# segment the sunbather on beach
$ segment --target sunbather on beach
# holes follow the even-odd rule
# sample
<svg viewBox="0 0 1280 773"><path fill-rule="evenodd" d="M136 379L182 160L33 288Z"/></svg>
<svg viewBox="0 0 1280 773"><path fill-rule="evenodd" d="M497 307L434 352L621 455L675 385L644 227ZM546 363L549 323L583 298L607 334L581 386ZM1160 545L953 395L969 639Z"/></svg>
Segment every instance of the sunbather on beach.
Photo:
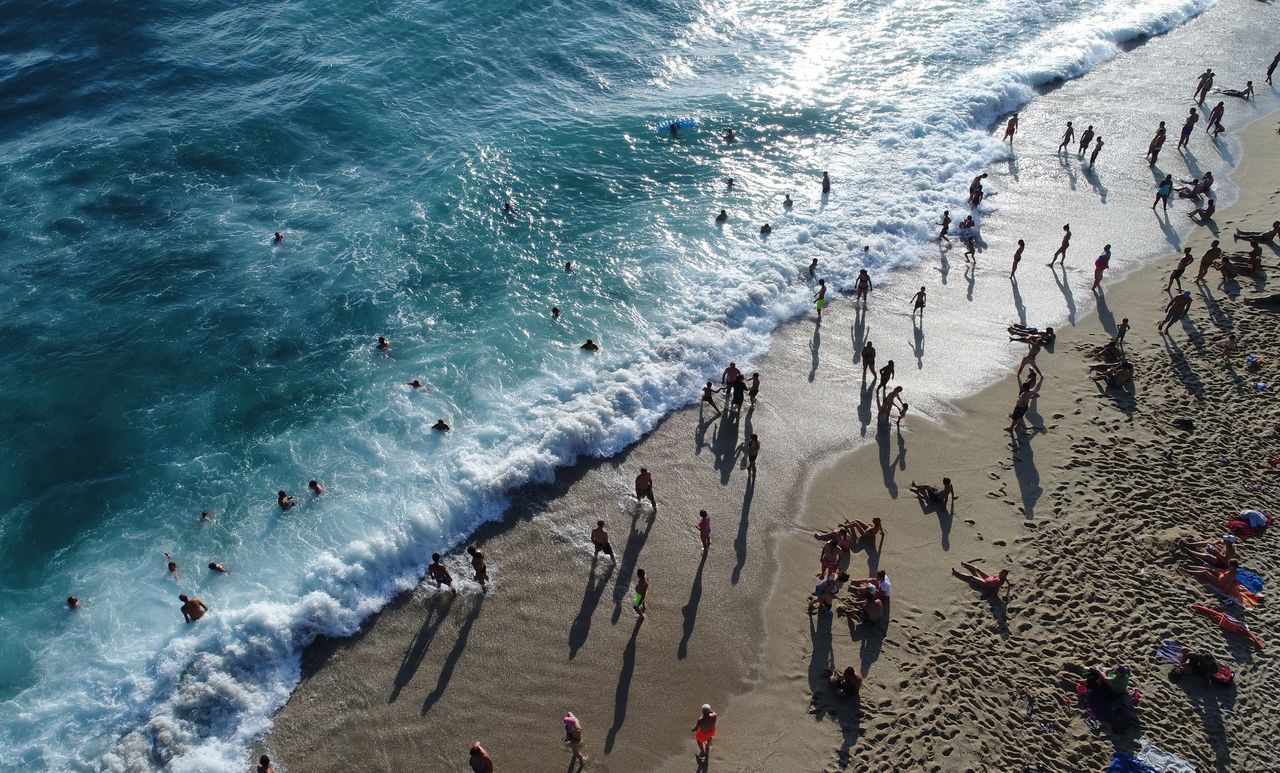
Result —
<svg viewBox="0 0 1280 773"><path fill-rule="evenodd" d="M997 596L1002 587L1012 587L1012 583L1008 579L1008 569L1002 569L995 575L988 575L970 562L962 561L960 565L967 570L968 574L963 573L956 569L952 569L953 575L968 582L975 588L984 592L990 591Z"/></svg>
<svg viewBox="0 0 1280 773"><path fill-rule="evenodd" d="M1234 596L1240 587L1237 579L1238 561L1231 558L1227 563L1227 567L1223 569L1206 566L1186 566L1179 569L1187 576L1204 582L1218 589L1228 596Z"/></svg>
<svg viewBox="0 0 1280 773"><path fill-rule="evenodd" d="M1100 373L1090 375L1091 379L1099 383L1105 383L1107 387L1120 388L1133 381L1134 369L1132 364L1126 361L1122 361Z"/></svg>
<svg viewBox="0 0 1280 773"><path fill-rule="evenodd" d="M825 542L829 542L835 540L840 547L842 551L848 551L850 548L854 539L848 528L842 525L835 530L822 533L814 532L814 538Z"/></svg>
<svg viewBox="0 0 1280 773"><path fill-rule="evenodd" d="M1242 239L1252 242L1264 241L1271 242L1280 236L1280 221L1274 221L1271 229L1267 231L1245 231L1238 228L1233 235L1234 240L1238 241Z"/></svg>
<svg viewBox="0 0 1280 773"><path fill-rule="evenodd" d="M832 670L828 676L831 687L839 694L844 697L852 697L859 693L863 679L851 665L842 671L837 668Z"/></svg>
<svg viewBox="0 0 1280 773"><path fill-rule="evenodd" d="M874 517L871 524L869 525L859 520L851 520L845 521L842 525L850 531L856 542L870 541L874 541L877 535L882 536L886 536L880 517Z"/></svg>
<svg viewBox="0 0 1280 773"><path fill-rule="evenodd" d="M1237 559L1236 546L1239 538L1234 535L1226 535L1219 539L1194 542L1178 542L1178 548L1187 556L1221 570L1229 569L1230 562Z"/></svg>
<svg viewBox="0 0 1280 773"><path fill-rule="evenodd" d="M909 489L918 497L933 503L945 505L958 499L949 477L944 477L940 488L927 485L919 485L912 481Z"/></svg>

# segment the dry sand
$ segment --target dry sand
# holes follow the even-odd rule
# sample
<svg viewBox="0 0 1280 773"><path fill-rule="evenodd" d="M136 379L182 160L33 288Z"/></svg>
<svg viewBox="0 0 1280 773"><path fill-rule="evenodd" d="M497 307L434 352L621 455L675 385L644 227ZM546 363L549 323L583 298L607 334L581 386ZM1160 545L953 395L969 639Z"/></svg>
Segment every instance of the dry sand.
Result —
<svg viewBox="0 0 1280 773"><path fill-rule="evenodd" d="M505 770L547 770L568 764L559 718L569 709L584 721L589 770L691 770L694 747L689 730L703 701L717 707L723 719L710 764L715 770L937 770L1102 769L1113 739L1090 732L1059 698L1055 675L1059 661L1123 659L1134 664L1143 691L1142 728L1159 746L1220 770L1267 770L1280 743L1280 728L1267 715L1278 686L1268 657L1250 656L1186 607L1209 596L1177 573L1166 543L1174 533L1214 535L1239 507L1276 505L1265 459L1278 445L1271 429L1280 418L1271 392L1255 393L1250 376L1215 359L1214 342L1232 325L1248 350L1272 354L1273 315L1213 287L1198 295L1188 323L1167 340L1153 333L1168 265L1158 265L1107 288L1102 313L1062 332L1054 354L1040 357L1049 378L1030 420L1046 429L1013 449L1001 428L1017 390L1009 378L958 405L960 413L937 424L909 416L903 431L877 437L859 383L856 352L874 323L882 360L896 348L917 350L929 368L898 367L910 401L936 416L945 413L946 361L972 347L976 327L1003 344L994 320L951 296L932 295L925 335L915 335L904 311L883 311L917 281L914 275L877 292L869 316L857 323L847 301L838 302L822 326L799 322L780 331L766 360L761 404L737 422L700 420L696 408L675 413L638 445L614 458L565 471L554 486L526 491L516 515L478 535L493 566L494 590L484 599L473 585L454 596L424 587L397 600L352 639L318 644L308 654L307 673L264 744L283 770L465 770L468 744L480 739ZM850 633L844 621L810 620L802 610L817 567L818 545L808 533L842 517L882 515L890 532L880 556L852 555L855 571L885 567L895 582L891 622L884 634ZM1150 656L1157 642L1171 635L1239 659L1238 691L1210 692L1172 686ZM1277 210L1274 121L1262 121L1245 132L1251 169L1238 177L1240 199L1217 223L1272 221ZM1121 316L1131 317L1130 347L1139 369L1137 396L1100 395L1086 378L1082 349L1098 344ZM1013 568L1016 587L1009 606L989 604L949 573L960 559ZM829 699L818 673L831 663L858 665L868 676L858 709ZM961 496L953 514L924 513L905 489L911 479L936 481L952 476ZM588 534L597 517L608 521L619 562L592 564ZM630 581L637 565L651 575L650 616L640 625L630 608ZM628 491L641 464L653 470L660 509L637 508ZM1244 563L1269 578L1278 576L1269 536L1245 547ZM753 431L764 441L758 478L752 483L734 450ZM703 562L694 525L699 507L712 511L714 545ZM1049 284L1048 269L1027 261L1023 285ZM1007 282L993 269L978 291L1009 295ZM1265 640L1271 615L1265 604L1249 616ZM1088 296L1087 270L1067 274L1077 296ZM1241 298L1268 294L1265 281L1240 287ZM1190 434L1170 424L1182 416L1196 422ZM863 438L874 442L837 460ZM1188 243L1201 252L1207 233Z"/></svg>

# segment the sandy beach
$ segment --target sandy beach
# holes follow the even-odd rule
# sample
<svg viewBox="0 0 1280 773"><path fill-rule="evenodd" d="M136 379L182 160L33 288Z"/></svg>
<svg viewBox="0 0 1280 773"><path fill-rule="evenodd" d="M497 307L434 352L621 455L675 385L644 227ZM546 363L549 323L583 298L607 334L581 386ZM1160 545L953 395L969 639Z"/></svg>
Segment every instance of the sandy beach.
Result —
<svg viewBox="0 0 1280 773"><path fill-rule="evenodd" d="M491 592L463 580L456 595L427 582L379 613L352 639L316 643L307 654L302 681L262 745L282 770L402 769L465 770L469 744L482 741L502 770L549 770L569 763L559 717L571 710L582 720L590 771L693 770L691 727L703 702L721 713L709 767L718 770L1103 770L1114 748L1136 749L1142 736L1202 770L1261 771L1273 767L1280 729L1265 719L1280 678L1270 660L1190 610L1191 603L1216 603L1204 586L1178 573L1173 540L1219 536L1225 520L1246 507L1270 511L1279 504L1270 464L1280 418L1268 365L1255 374L1236 363L1250 352L1272 358L1275 305L1267 305L1278 252L1264 244L1264 273L1221 285L1216 271L1194 291L1190 315L1165 338L1156 333L1174 254L1103 287L1095 313L1087 311L1094 244L1081 238L1067 271L1053 272L1029 255L1011 286L1004 254L979 253L980 269L959 268L959 245L949 257L969 286L937 287L929 266L875 290L865 316L839 296L820 325L806 319L780 329L766 358L744 369L764 376L759 404L724 420L696 408L678 411L624 454L562 472L554 485L524 490L514 514L476 535L492 566ZM890 621L883 629L852 629L843 618L808 617L803 610L818 567L819 544L810 534L848 518L883 517L888 534L880 550L846 557L854 578L885 568L894 582ZM997 349L999 366L1010 372L1025 349L1003 336L1007 322L1068 318L1053 348L1039 357L1046 378L1027 418L1037 431L1018 437L1002 431L1019 388L1011 374L963 401L946 368L976 348ZM1090 730L1058 684L1063 661L1129 663L1143 695L1137 727L1120 736ZM1230 255L1234 227L1265 228L1280 210L1276 120L1265 117L1236 137L1244 148L1236 202L1215 219ZM882 360L893 357L911 409L901 427L878 432L856 352L873 336ZM1209 651L1238 672L1230 690L1170 682L1154 651L1168 637ZM1002 245L1032 222L1042 242L1068 209L1085 235L1136 228L1104 207L1084 213L1069 199L999 224ZM1132 391L1101 390L1087 376L1093 353L1128 318L1127 352L1138 373ZM1015 586L1007 603L991 602L951 574L961 560L977 560L989 572L1008 567ZM951 476L960 497L951 509L923 508L907 489L912 480L935 484ZM1242 564L1270 580L1280 572L1269 533L1242 546ZM866 678L857 701L832 696L823 672L850 664ZM606 521L618 561L593 560L588 533L598 518ZM652 578L648 617L640 623L629 603L637 567ZM631 481L641 465L653 471L658 508L636 504ZM913 326L908 298L920 283L929 283L930 299L923 326ZM1245 617L1268 644L1276 617L1265 602ZM757 476L748 476L741 445L754 432L763 441ZM1199 258L1214 235L1203 227L1184 242L1164 228L1171 247L1185 243ZM712 548L702 555L695 525L700 508L712 513ZM446 558L455 578L470 578L459 550ZM1239 357L1219 355L1228 331L1240 338Z"/></svg>

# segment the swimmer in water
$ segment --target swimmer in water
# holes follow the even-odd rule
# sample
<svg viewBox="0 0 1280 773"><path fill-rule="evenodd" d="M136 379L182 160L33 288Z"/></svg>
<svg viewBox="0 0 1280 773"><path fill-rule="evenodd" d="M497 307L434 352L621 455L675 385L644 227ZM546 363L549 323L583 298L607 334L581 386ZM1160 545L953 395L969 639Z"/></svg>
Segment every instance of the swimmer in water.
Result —
<svg viewBox="0 0 1280 773"><path fill-rule="evenodd" d="M772 233L772 228L770 224L766 223L760 227L760 233L763 237Z"/></svg>
<svg viewBox="0 0 1280 773"><path fill-rule="evenodd" d="M208 564L208 568L213 571L219 573L227 573L228 569L221 563L212 562Z"/></svg>
<svg viewBox="0 0 1280 773"><path fill-rule="evenodd" d="M281 232L275 232L273 238L273 243L278 244L282 243L286 239Z"/></svg>
<svg viewBox="0 0 1280 773"><path fill-rule="evenodd" d="M208 511L202 511L199 520L201 522L208 522L212 520L212 514Z"/></svg>
<svg viewBox="0 0 1280 773"><path fill-rule="evenodd" d="M424 386L419 379L415 379L410 382L407 382L407 385L411 386L411 387L416 389L421 388Z"/></svg>
<svg viewBox="0 0 1280 773"><path fill-rule="evenodd" d="M182 594L178 597L182 604L181 609L185 622L189 623L197 621L202 618L209 608L203 601L198 598L189 598L186 594Z"/></svg>
<svg viewBox="0 0 1280 773"><path fill-rule="evenodd" d="M808 273L810 277L816 276L816 272L818 268L818 258L814 257L812 260L808 268Z"/></svg>
<svg viewBox="0 0 1280 773"><path fill-rule="evenodd" d="M561 310L557 307L552 307L551 314L554 320L559 320L561 315Z"/></svg>
<svg viewBox="0 0 1280 773"><path fill-rule="evenodd" d="M730 190L734 189L735 183L735 178L728 178L726 183L726 187Z"/></svg>
<svg viewBox="0 0 1280 773"><path fill-rule="evenodd" d="M508 216L514 216L515 212L514 207L510 200L506 200L503 204L503 209L504 213Z"/></svg>
<svg viewBox="0 0 1280 773"><path fill-rule="evenodd" d="M389 351L390 347L390 343L388 339L383 336L378 336L377 349L384 351Z"/></svg>
<svg viewBox="0 0 1280 773"><path fill-rule="evenodd" d="M321 483L314 479L309 481L308 486L314 496L322 496L325 492L325 488Z"/></svg>
<svg viewBox="0 0 1280 773"><path fill-rule="evenodd" d="M825 170L822 175L822 192L824 195L830 193L831 189L831 184L830 179L828 174Z"/></svg>
<svg viewBox="0 0 1280 773"><path fill-rule="evenodd" d="M567 274L571 274L575 272L571 261L566 261L564 265L564 269Z"/></svg>
<svg viewBox="0 0 1280 773"><path fill-rule="evenodd" d="M723 136L726 143L731 144L736 141L736 137L734 132L732 128L728 128L730 129L726 129Z"/></svg>
<svg viewBox="0 0 1280 773"><path fill-rule="evenodd" d="M74 610L79 608L79 599L75 596L69 596L67 599L67 604L69 608Z"/></svg>
<svg viewBox="0 0 1280 773"><path fill-rule="evenodd" d="M431 427L433 430L447 432L451 430L450 425L446 423L443 419L438 419L438 421Z"/></svg>
<svg viewBox="0 0 1280 773"><path fill-rule="evenodd" d="M428 568L428 574L437 584L437 589L447 585L456 592L456 588L454 588L452 577L447 567L443 564L439 553L433 553L432 557L432 561Z"/></svg>
<svg viewBox="0 0 1280 773"><path fill-rule="evenodd" d="M588 339L581 347L581 349L594 352L600 349L599 345L595 343L592 339Z"/></svg>
<svg viewBox="0 0 1280 773"><path fill-rule="evenodd" d="M793 206L793 202L788 193L784 195L784 200L783 204L784 208L790 208Z"/></svg>
<svg viewBox="0 0 1280 773"><path fill-rule="evenodd" d="M715 222L720 223L727 221L729 217L726 210L722 208L719 213L715 218Z"/></svg>
<svg viewBox="0 0 1280 773"><path fill-rule="evenodd" d="M279 490L277 499L278 504L282 510L287 510L296 505L296 501L294 497L288 495L284 490Z"/></svg>
<svg viewBox="0 0 1280 773"><path fill-rule="evenodd" d="M672 138L679 138L678 130L678 126L676 121L671 121L668 128L669 133Z"/></svg>
<svg viewBox="0 0 1280 773"><path fill-rule="evenodd" d="M175 581L180 580L180 575L177 564L169 553L165 551L164 555L168 563L167 568L168 573L174 577Z"/></svg>

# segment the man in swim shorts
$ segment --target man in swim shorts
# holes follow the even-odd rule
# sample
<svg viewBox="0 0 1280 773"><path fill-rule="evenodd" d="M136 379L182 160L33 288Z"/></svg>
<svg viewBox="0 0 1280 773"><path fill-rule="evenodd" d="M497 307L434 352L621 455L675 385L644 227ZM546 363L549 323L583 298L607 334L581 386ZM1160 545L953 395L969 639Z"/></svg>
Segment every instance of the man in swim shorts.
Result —
<svg viewBox="0 0 1280 773"><path fill-rule="evenodd" d="M926 304L927 296L925 286L922 286L918 292L913 297L913 305L912 318L914 318L918 312L922 320L924 311Z"/></svg>
<svg viewBox="0 0 1280 773"><path fill-rule="evenodd" d="M1068 121L1059 146L1058 147L1058 153L1060 154L1074 141L1075 135L1073 125L1071 121Z"/></svg>
<svg viewBox="0 0 1280 773"><path fill-rule="evenodd" d="M656 501L653 491L653 484L651 475L647 469L642 467L635 480L635 495L638 502L646 498L650 501L656 512Z"/></svg>
<svg viewBox="0 0 1280 773"><path fill-rule="evenodd" d="M1181 319L1188 311L1192 300L1190 291L1185 291L1180 295L1174 296L1167 305L1165 310L1166 314L1164 320L1158 324L1157 329L1162 333L1167 331L1173 324Z"/></svg>
<svg viewBox="0 0 1280 773"><path fill-rule="evenodd" d="M1188 146L1189 139L1194 128L1199 119L1199 114L1195 108L1191 108L1182 128L1179 141L1177 145L1177 149L1181 149Z"/></svg>
<svg viewBox="0 0 1280 773"><path fill-rule="evenodd" d="M190 623L199 620L208 610L207 605L198 598L189 598L187 595L183 594L178 597L182 604L181 609L185 622Z"/></svg>
<svg viewBox="0 0 1280 773"><path fill-rule="evenodd" d="M647 607L647 592L649 588L649 583L644 569L637 569L636 574L635 594L633 602L633 608L638 615L640 620L644 620Z"/></svg>
<svg viewBox="0 0 1280 773"><path fill-rule="evenodd" d="M1020 430L1025 429L1024 417L1028 410L1030 401L1040 395L1033 389L1026 389L1021 392L1010 415L1011 423L1006 429L1010 432L1016 428Z"/></svg>
<svg viewBox="0 0 1280 773"><path fill-rule="evenodd" d="M711 708L710 704L704 704L701 708L701 714L691 731L695 736L698 747L698 753L694 759L705 760L709 757L709 752L712 741L716 733L716 724L718 716Z"/></svg>
<svg viewBox="0 0 1280 773"><path fill-rule="evenodd" d="M819 321L822 319L822 313L827 303L826 298L826 286L825 279L819 279L819 289L814 299Z"/></svg>
<svg viewBox="0 0 1280 773"><path fill-rule="evenodd" d="M605 520L598 520L596 528L591 533L591 540L595 548L593 558L593 563L602 551L607 556L616 564L616 557L609 541L609 536L605 528Z"/></svg>
<svg viewBox="0 0 1280 773"><path fill-rule="evenodd" d="M428 574L437 584L437 588L447 585L452 589L456 591L452 583L452 577L446 566L442 562L441 557L439 553L433 553L432 557L432 561L428 569Z"/></svg>

